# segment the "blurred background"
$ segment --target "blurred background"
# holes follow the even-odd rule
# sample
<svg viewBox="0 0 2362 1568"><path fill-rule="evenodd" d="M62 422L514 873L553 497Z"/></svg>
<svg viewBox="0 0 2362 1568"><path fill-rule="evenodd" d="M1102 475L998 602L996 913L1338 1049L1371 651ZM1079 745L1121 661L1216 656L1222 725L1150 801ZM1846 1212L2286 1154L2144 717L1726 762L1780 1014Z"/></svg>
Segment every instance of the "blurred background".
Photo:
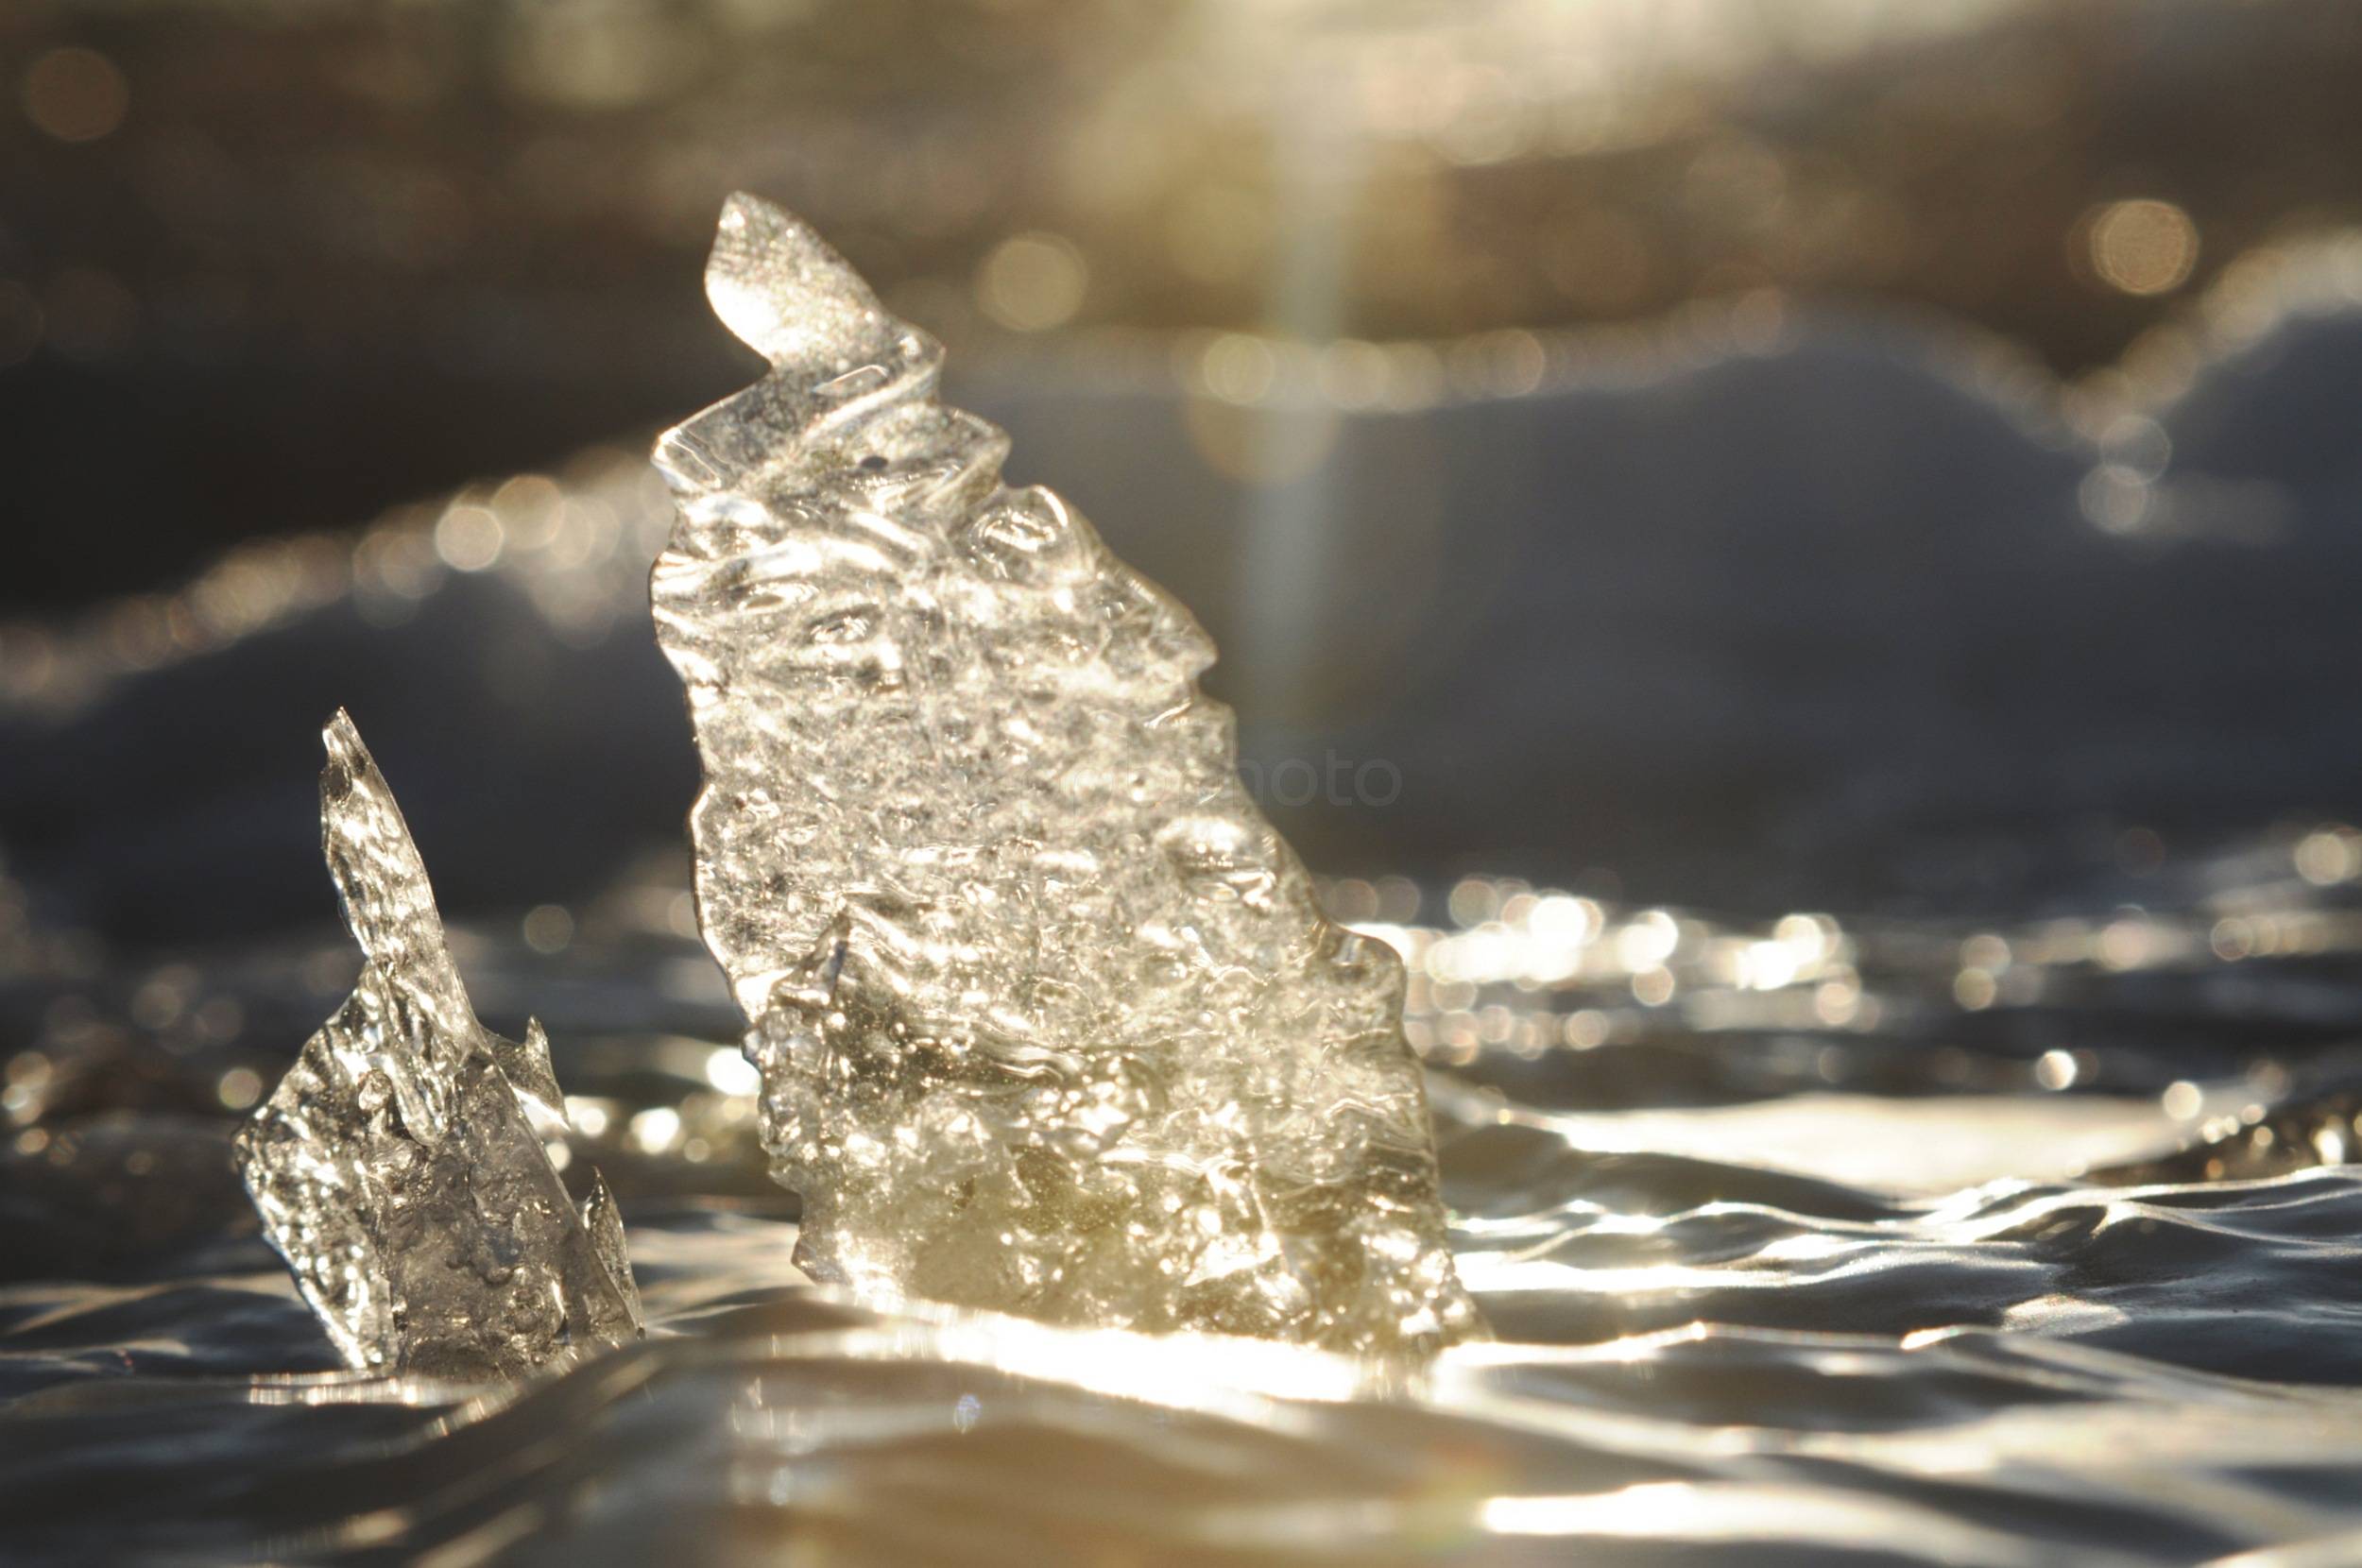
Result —
<svg viewBox="0 0 2362 1568"><path fill-rule="evenodd" d="M2362 10L2342 0L608 0L14 2L0 29L0 887L18 924L147 943L258 933L327 914L316 847L317 725L350 706L401 795L450 908L563 904L678 837L695 775L676 686L646 630L643 576L670 512L643 460L652 432L750 381L759 367L709 315L698 275L723 196L743 187L801 212L950 351L950 393L1015 435L1012 479L1053 483L1205 621L1224 652L1209 686L1239 707L1250 781L1317 869L1436 882L1486 869L1608 897L1728 910L2021 911L2063 887L2139 890L2233 838L2331 844L2333 880L2361 871L2362 615Z"/></svg>

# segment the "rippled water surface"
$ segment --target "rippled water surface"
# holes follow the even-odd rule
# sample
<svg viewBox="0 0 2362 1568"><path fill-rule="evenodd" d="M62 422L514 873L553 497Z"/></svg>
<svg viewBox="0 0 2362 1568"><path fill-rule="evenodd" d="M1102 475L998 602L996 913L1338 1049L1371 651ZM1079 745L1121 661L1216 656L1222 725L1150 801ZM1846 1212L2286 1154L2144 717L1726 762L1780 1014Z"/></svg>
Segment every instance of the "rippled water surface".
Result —
<svg viewBox="0 0 2362 1568"><path fill-rule="evenodd" d="M229 1130L274 1068L256 1041L299 1038L350 978L338 942L246 946L66 982L31 965L2 993L10 1023L47 1042L7 1064L11 1140L0 1197L0 1504L9 1551L31 1559L573 1561L750 1561L796 1545L827 1561L1564 1560L1577 1542L1586 1560L2187 1561L2305 1542L2262 1561L2344 1561L2362 1549L2362 1302L2352 1058L2336 1041L2357 1000L2348 834L2265 837L2187 871L2145 911L1963 930L1797 916L1755 929L1478 879L1446 890L1339 881L1328 898L1412 959L1412 1033L1429 1057L1462 1266L1498 1335L1422 1369L1365 1367L1274 1345L1079 1333L946 1311L882 1318L832 1302L790 1267L795 1204L762 1174L727 1002L662 866L582 907L467 934L460 956L488 1016L532 1005L555 1039L579 1151L618 1187L653 1328L646 1341L517 1388L454 1387L344 1373L262 1239L224 1161Z"/></svg>

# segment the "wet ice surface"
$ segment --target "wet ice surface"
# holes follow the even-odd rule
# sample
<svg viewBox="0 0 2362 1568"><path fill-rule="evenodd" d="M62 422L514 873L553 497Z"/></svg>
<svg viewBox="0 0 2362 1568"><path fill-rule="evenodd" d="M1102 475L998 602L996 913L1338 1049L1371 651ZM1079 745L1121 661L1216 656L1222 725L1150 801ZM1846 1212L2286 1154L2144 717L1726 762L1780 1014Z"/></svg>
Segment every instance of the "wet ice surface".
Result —
<svg viewBox="0 0 2362 1568"><path fill-rule="evenodd" d="M321 779L322 841L341 907L365 958L352 994L319 1030L234 1142L235 1158L271 1241L351 1367L474 1377L521 1374L573 1350L637 1337L637 1303L613 1198L592 1171L579 1202L570 1195L543 1143L565 1134L563 1104L539 1024L528 1021L522 1043L501 1039L479 1025L451 956L423 864L386 783L348 716L339 712L323 733L329 758Z"/></svg>
<svg viewBox="0 0 2362 1568"><path fill-rule="evenodd" d="M2362 1002L2362 926L2349 883L2304 880L2329 858L2318 838L2260 841L2162 891L2148 912L1960 928L1803 917L1754 928L1486 881L1428 891L1412 915L1404 884L1330 883L1327 899L1412 959L1411 1029L1432 1070L1460 1268L1500 1336L1392 1381L1324 1354L1272 1344L1072 1330L952 1309L863 1310L793 1270L794 1203L767 1180L732 1006L690 933L676 869L578 906L555 954L546 915L452 935L480 1008L548 1020L579 1159L600 1164L627 1211L651 1338L513 1387L347 1372L264 1244L233 1183L206 1187L263 1058L205 1037L229 1000L255 1025L317 1012L350 981L340 944L229 949L161 970L123 960L98 988L20 974L0 996L11 1022L56 1018L44 1047L11 1061L0 1321L0 1504L16 1548L68 1553L103 1540L126 1560L323 1559L452 1546L458 1561L756 1560L793 1542L864 1562L1104 1552L1144 1560L1562 1560L1570 1542L1609 1560L1791 1560L2182 1561L2362 1528L2362 1355L2352 1339L2362 1182L2322 1160L2353 1133L2344 1022Z"/></svg>
<svg viewBox="0 0 2362 1568"><path fill-rule="evenodd" d="M658 638L684 682L707 782L692 813L700 926L749 1022L745 1051L765 1081L760 1108L779 1180L803 1200L798 1262L868 1304L923 1298L1082 1325L1266 1336L1351 1352L1428 1351L1479 1330L1445 1237L1422 1077L1401 1030L1403 973L1393 950L1329 923L1305 870L1241 781L1231 712L1198 690L1214 647L1184 608L1123 564L1057 494L1001 483L1005 435L935 397L942 349L889 314L818 237L780 209L740 196L724 212L707 284L718 314L773 366L765 380L665 435L657 456L680 496L679 522L651 579Z"/></svg>

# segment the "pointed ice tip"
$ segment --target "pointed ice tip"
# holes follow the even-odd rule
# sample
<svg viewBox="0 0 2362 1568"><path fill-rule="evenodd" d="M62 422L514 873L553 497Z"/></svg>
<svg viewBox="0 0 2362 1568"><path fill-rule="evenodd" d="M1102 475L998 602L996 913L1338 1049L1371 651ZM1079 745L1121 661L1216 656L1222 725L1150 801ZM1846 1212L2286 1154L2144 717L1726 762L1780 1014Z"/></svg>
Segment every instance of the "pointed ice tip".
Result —
<svg viewBox="0 0 2362 1568"><path fill-rule="evenodd" d="M567 1121L563 1094L556 1079L548 1036L537 1018L528 1018L522 1041L512 1043L492 1035L494 1057L538 1134L547 1139L566 1136Z"/></svg>
<svg viewBox="0 0 2362 1568"><path fill-rule="evenodd" d="M873 359L891 352L899 332L860 275L803 222L777 205L741 192L725 202L706 274L707 293L715 312L733 333L782 369Z"/></svg>
<svg viewBox="0 0 2362 1568"><path fill-rule="evenodd" d="M374 768L374 763L348 711L340 707L323 726L322 740L328 759L321 775L323 802L340 799L349 790L353 779Z"/></svg>

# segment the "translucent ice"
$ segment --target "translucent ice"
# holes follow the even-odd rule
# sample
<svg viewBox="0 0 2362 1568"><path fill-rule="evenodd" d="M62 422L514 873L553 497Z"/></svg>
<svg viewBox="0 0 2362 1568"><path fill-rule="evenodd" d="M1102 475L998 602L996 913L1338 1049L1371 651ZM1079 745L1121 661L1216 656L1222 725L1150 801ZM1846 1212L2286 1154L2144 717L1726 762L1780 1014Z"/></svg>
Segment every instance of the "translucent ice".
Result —
<svg viewBox="0 0 2362 1568"><path fill-rule="evenodd" d="M1306 874L1239 783L1230 714L1195 690L1214 650L1186 611L1120 562L1058 496L1001 485L1002 433L935 398L940 346L887 314L847 264L785 212L740 196L725 211L707 277L713 307L773 367L765 380L665 435L658 458L678 492L679 521L652 580L659 640L684 680L707 780L693 815L701 925L746 1014L774 1171L805 1201L799 1262L873 1301L916 1295L1067 1321L1265 1335L1352 1350L1426 1350L1477 1326L1448 1253L1421 1073L1400 1032L1401 975L1395 954L1324 919Z"/></svg>
<svg viewBox="0 0 2362 1568"><path fill-rule="evenodd" d="M577 1207L544 1150L565 1123L544 1036L530 1023L522 1044L495 1036L476 1020L450 954L424 868L391 793L347 716L338 712L323 735L329 758L321 782L324 851L347 920L367 960L351 997L307 1043L282 1082L238 1134L235 1154L268 1236L350 1366L472 1378L518 1375L573 1345L620 1341L639 1333L639 1309L616 1208L601 1182Z"/></svg>

